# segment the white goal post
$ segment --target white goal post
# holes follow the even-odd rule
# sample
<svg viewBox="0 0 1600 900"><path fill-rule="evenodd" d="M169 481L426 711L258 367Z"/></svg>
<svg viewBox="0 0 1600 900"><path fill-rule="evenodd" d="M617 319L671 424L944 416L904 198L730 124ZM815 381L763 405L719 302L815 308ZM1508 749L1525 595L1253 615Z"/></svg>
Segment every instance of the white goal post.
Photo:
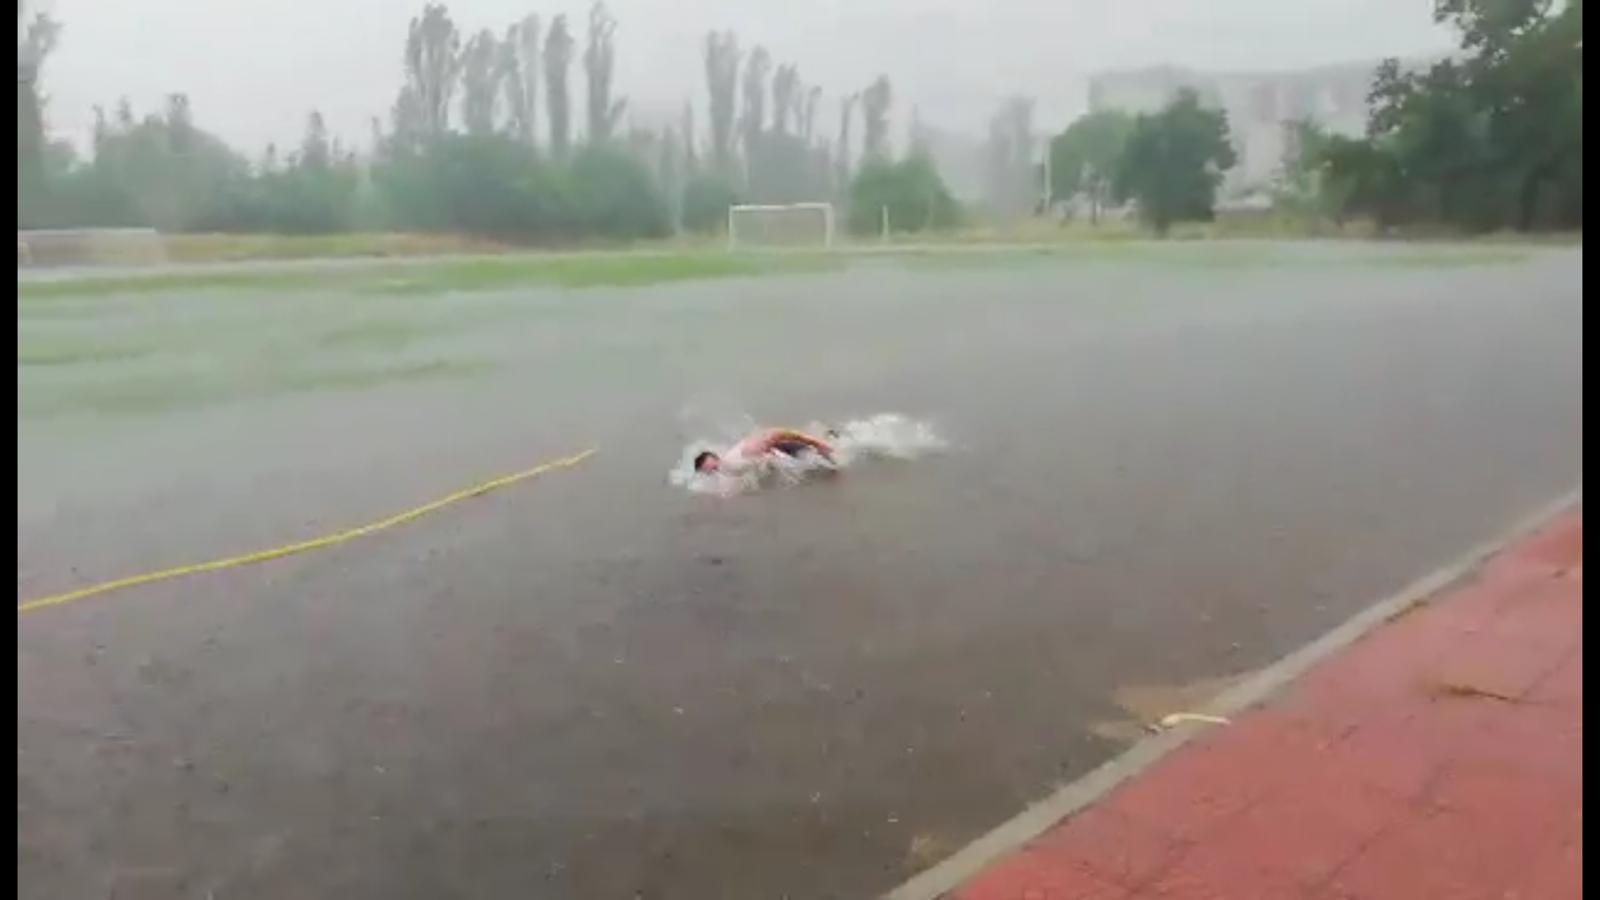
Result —
<svg viewBox="0 0 1600 900"><path fill-rule="evenodd" d="M166 244L159 232L152 228L87 228L83 229L43 229L18 231L18 267L83 266L124 266L158 264L167 262Z"/></svg>
<svg viewBox="0 0 1600 900"><path fill-rule="evenodd" d="M791 204L733 205L728 208L728 246L733 249L755 246L811 246L832 247L835 227L833 205L826 202L804 202Z"/></svg>

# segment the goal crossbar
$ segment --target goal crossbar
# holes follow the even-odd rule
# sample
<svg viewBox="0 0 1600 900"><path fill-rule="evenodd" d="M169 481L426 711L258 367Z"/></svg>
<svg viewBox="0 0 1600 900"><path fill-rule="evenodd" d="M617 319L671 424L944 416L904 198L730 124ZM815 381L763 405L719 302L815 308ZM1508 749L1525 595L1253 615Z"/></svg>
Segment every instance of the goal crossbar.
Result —
<svg viewBox="0 0 1600 900"><path fill-rule="evenodd" d="M80 229L18 229L18 267L40 267L74 265L132 265L161 263L167 260L165 240L154 228L84 228Z"/></svg>
<svg viewBox="0 0 1600 900"><path fill-rule="evenodd" d="M782 244L815 243L825 247L832 246L834 234L834 211L831 202L801 202L788 204L735 204L728 208L727 230L730 249L753 243ZM740 223L747 220L763 223L751 229L759 233L741 235ZM816 223L809 235L803 225L808 222ZM797 230L795 222L801 223ZM779 225L787 220L788 225Z"/></svg>

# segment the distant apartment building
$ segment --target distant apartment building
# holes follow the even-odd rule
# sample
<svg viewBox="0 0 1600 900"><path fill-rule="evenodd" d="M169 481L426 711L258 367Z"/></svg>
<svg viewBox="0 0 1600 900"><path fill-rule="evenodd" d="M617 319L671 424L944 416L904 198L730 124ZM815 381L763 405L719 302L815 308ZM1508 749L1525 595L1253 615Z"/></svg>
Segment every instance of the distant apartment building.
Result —
<svg viewBox="0 0 1600 900"><path fill-rule="evenodd" d="M1089 78L1088 110L1121 109L1135 114L1160 110L1182 87L1197 91L1203 104L1225 110L1239 162L1225 176L1222 192L1225 197L1238 197L1263 190L1279 172L1290 130L1289 123L1308 117L1330 132L1359 135L1366 125L1368 106L1366 99L1376 61L1271 73L1209 73L1168 66L1103 73Z"/></svg>

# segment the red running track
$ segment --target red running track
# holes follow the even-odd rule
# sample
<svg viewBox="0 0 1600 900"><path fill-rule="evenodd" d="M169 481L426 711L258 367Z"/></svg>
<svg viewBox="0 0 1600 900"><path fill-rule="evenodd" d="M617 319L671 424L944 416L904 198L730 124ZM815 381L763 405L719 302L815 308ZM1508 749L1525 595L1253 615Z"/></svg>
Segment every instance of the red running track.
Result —
<svg viewBox="0 0 1600 900"><path fill-rule="evenodd" d="M1122 900L1128 898L1263 900L1316 897L1331 900L1574 900L1582 894L1582 510L1564 514L1487 562L1471 579L1400 615L1309 671L1273 700L1185 745L1093 804L987 868L952 893L958 900Z"/></svg>

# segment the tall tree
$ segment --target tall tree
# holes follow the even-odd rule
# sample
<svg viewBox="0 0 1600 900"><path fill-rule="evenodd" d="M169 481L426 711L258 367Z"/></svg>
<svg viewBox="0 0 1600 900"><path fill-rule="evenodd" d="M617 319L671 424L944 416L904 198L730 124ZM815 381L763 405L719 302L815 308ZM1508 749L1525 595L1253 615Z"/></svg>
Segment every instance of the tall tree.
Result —
<svg viewBox="0 0 1600 900"><path fill-rule="evenodd" d="M1355 214L1370 215L1380 228L1385 228L1401 219L1405 196L1405 185L1397 158L1370 140L1330 135L1318 152L1317 171L1334 223L1341 224L1346 216Z"/></svg>
<svg viewBox="0 0 1600 900"><path fill-rule="evenodd" d="M735 104L740 56L736 36L730 31L721 32L709 31L705 40L704 60L708 93L708 103L712 157L720 173L726 175L731 167Z"/></svg>
<svg viewBox="0 0 1600 900"><path fill-rule="evenodd" d="M441 135L448 129L450 105L458 82L460 59L460 36L444 4L429 4L424 7L422 15L411 20L408 32L405 58L406 84L416 105L423 131L429 138Z"/></svg>
<svg viewBox="0 0 1600 900"><path fill-rule="evenodd" d="M92 111L94 120L91 131L91 153L98 155L108 139L109 133L109 126L103 105L95 104Z"/></svg>
<svg viewBox="0 0 1600 900"><path fill-rule="evenodd" d="M809 145L814 135L815 117L821 94L821 88L813 85L806 92L799 119L799 130L802 140Z"/></svg>
<svg viewBox="0 0 1600 900"><path fill-rule="evenodd" d="M64 223L74 225L146 225L169 231L207 228L217 222L217 211L250 175L251 167L246 160L195 124L190 104L183 94L168 95L163 111L135 122L131 108L120 111L115 123L102 129L97 154L86 176L93 190L87 221Z"/></svg>
<svg viewBox="0 0 1600 900"><path fill-rule="evenodd" d="M1582 227L1582 0L1435 0L1434 18L1459 30L1462 52L1422 70L1404 71L1396 60L1387 60L1377 69L1369 95L1369 120L1365 141L1330 138L1324 146L1321 183L1334 193L1341 212L1367 214L1383 225L1427 220L1475 231L1510 226L1525 229L1537 226Z"/></svg>
<svg viewBox="0 0 1600 900"><path fill-rule="evenodd" d="M1209 220L1214 214L1215 193L1225 171L1236 163L1236 154L1231 144L1225 112L1203 108L1196 93L1185 88L1160 112L1135 118L1114 178L1113 193L1118 200L1136 200L1140 217L1163 236L1173 222L1188 220Z"/></svg>
<svg viewBox="0 0 1600 900"><path fill-rule="evenodd" d="M17 112L18 116L18 158L19 170L39 165L44 144L44 97L41 91L39 77L44 63L56 46L59 38L60 26L46 13L41 12L36 14L23 34L17 48L18 74ZM23 4L18 2L18 23L20 32L24 9Z"/></svg>
<svg viewBox="0 0 1600 900"><path fill-rule="evenodd" d="M692 103L686 100L682 108L679 131L683 147L683 154L686 171L692 175L697 167L698 163L695 140L695 123Z"/></svg>
<svg viewBox="0 0 1600 900"><path fill-rule="evenodd" d="M1435 0L1435 20L1455 26L1461 33L1461 46L1468 55L1462 64L1462 88L1475 111L1487 120L1482 137L1488 148L1473 179L1480 191L1497 182L1509 197L1504 217L1522 231L1533 226L1545 193L1564 194L1568 211L1581 209L1582 123L1582 1L1572 0L1560 4L1549 0ZM1471 225L1496 225L1501 213L1488 213ZM1564 171L1569 177L1563 192L1560 177Z"/></svg>
<svg viewBox="0 0 1600 900"><path fill-rule="evenodd" d="M525 145L531 145L528 132L527 97L522 79L522 66L518 47L521 22L508 26L504 35L500 41L495 62L496 76L505 100L506 117L506 131Z"/></svg>
<svg viewBox="0 0 1600 900"><path fill-rule="evenodd" d="M797 65L791 64L781 64L777 68L772 80L773 108L773 117L772 130L778 135L786 135L791 117L796 111L795 106L800 88Z"/></svg>
<svg viewBox="0 0 1600 900"><path fill-rule="evenodd" d="M421 99L412 85L405 85L401 89L391 109L391 127L390 134L383 148L387 155L405 154L416 151L428 136L428 127Z"/></svg>
<svg viewBox="0 0 1600 900"><path fill-rule="evenodd" d="M1133 119L1121 110L1104 109L1089 113L1073 121L1066 130L1052 139L1049 148L1051 171L1051 201L1057 201L1080 197L1089 205L1091 223L1097 222L1100 210L1109 199L1114 171L1132 128Z"/></svg>
<svg viewBox="0 0 1600 900"><path fill-rule="evenodd" d="M746 63L742 84L743 108L740 124L747 160L756 152L765 126L765 111L766 83L772 60L764 47L756 46Z"/></svg>
<svg viewBox="0 0 1600 900"><path fill-rule="evenodd" d="M568 90L568 76L575 42L569 32L565 15L559 15L553 20L544 45L543 56L551 146L556 158L566 158L570 145L570 98Z"/></svg>
<svg viewBox="0 0 1600 900"><path fill-rule="evenodd" d="M1325 176L1323 164L1332 136L1308 116L1302 116L1284 123L1284 142L1270 188L1274 208L1302 220L1327 218L1337 223L1341 222L1341 205Z"/></svg>
<svg viewBox="0 0 1600 900"><path fill-rule="evenodd" d="M369 116L369 154L372 159L382 158L385 145L388 139L384 132L382 121L379 116Z"/></svg>
<svg viewBox="0 0 1600 900"><path fill-rule="evenodd" d="M791 129L807 127L802 120L802 100L807 95L796 64L785 64L777 67L772 79L772 112L770 129L760 131L757 141L747 148L747 185L751 200L764 203L787 203L813 200L830 195L829 173L817 167L813 149L804 138Z"/></svg>
<svg viewBox="0 0 1600 900"><path fill-rule="evenodd" d="M484 29L469 40L463 49L460 62L463 124L467 133L474 136L486 136L496 131L496 115L504 64L499 43L491 31Z"/></svg>
<svg viewBox="0 0 1600 900"><path fill-rule="evenodd" d="M588 40L583 61L587 79L587 108L588 140L592 143L603 143L609 140L626 104L625 100L612 100L613 73L615 60L614 37L616 22L603 3L598 0L591 6L588 30Z"/></svg>
<svg viewBox="0 0 1600 900"><path fill-rule="evenodd" d="M536 146L537 116L537 93L540 73L539 46L540 23L537 15L531 14L510 26L501 45L501 77L506 95L511 130L526 147Z"/></svg>
<svg viewBox="0 0 1600 900"><path fill-rule="evenodd" d="M876 159L887 159L888 115L892 100L892 90L887 76L881 74L861 95L864 128L863 139L863 156Z"/></svg>
<svg viewBox="0 0 1600 900"><path fill-rule="evenodd" d="M44 207L48 206L46 175L45 98L41 90L39 77L44 63L57 44L60 31L59 25L46 13L37 13L22 33L24 7L18 0L18 26L22 36L18 46L17 125L18 205L19 225L25 225L46 214Z"/></svg>
<svg viewBox="0 0 1600 900"><path fill-rule="evenodd" d="M166 102L165 121L169 142L173 152L181 155L188 152L194 144L195 131L190 100L186 93L179 92L167 95Z"/></svg>
<svg viewBox="0 0 1600 900"><path fill-rule="evenodd" d="M323 116L319 111L313 110L308 116L306 132L302 140L299 156L299 163L310 171L323 171L327 169L334 154L331 148L328 134Z"/></svg>

